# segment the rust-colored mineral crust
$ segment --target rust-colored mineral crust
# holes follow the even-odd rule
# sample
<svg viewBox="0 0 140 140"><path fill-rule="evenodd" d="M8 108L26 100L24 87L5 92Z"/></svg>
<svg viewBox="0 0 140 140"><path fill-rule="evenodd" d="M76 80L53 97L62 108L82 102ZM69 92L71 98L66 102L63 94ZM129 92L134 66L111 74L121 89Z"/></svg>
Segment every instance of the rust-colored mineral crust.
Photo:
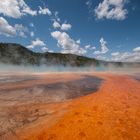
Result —
<svg viewBox="0 0 140 140"><path fill-rule="evenodd" d="M60 74L57 73L53 74L40 74L32 75L32 78L23 81L19 81L15 84L8 83L0 83L0 107L0 139L9 140L139 140L140 138L140 81L134 78L138 76L135 76L127 74L103 73L62 73ZM86 76L93 77L97 78L95 81L90 80L90 87L87 85L83 88L86 89L84 95L77 97L77 96L73 98L74 95L70 91L65 91L69 93L73 95L71 99L65 96L61 99L55 100L50 100L55 98L51 96L49 101L49 99L45 97L45 89L41 90L41 85L45 85L57 83L63 83L63 86L55 85L53 92L51 90L51 95L54 92L61 94L61 90L58 92L54 90L59 90L59 88L65 89L72 90L73 92L79 94L80 90L78 84L75 89L75 85L71 85L70 81L74 81L82 78ZM95 85L96 80L97 80L98 84L96 83L97 89L95 90L91 89L91 84ZM39 87L33 90L33 85ZM25 90L25 93L23 89L27 89L30 91ZM30 94L33 94L27 96L26 94ZM99 82L97 79L102 80ZM86 83L82 84L83 87ZM20 89L22 92L20 95ZM73 90L79 90L76 92ZM45 98L43 99L43 93ZM46 89L49 90L48 86ZM50 87L52 88L52 84Z"/></svg>

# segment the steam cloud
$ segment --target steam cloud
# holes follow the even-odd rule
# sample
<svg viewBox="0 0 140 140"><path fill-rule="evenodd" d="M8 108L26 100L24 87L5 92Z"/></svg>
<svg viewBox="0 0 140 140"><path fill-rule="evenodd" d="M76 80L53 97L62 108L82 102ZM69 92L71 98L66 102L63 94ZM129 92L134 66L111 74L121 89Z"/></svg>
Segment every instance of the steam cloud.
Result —
<svg viewBox="0 0 140 140"><path fill-rule="evenodd" d="M47 65L43 64L39 66L35 65L19 65L3 64L1 62L0 67L0 72L11 72L15 73L20 72L36 72L40 73L43 72L41 73L50 72L48 73L53 72L96 72L100 71L103 72L103 71L107 72L111 71L113 72L122 71L126 72L131 71L139 71L140 69L140 64L136 63L131 66L131 64L129 67L129 64L120 64L119 66L114 64L115 63L110 63L106 65L102 64L98 65L99 66L95 65L90 66L86 65L88 66L82 66L76 67L78 66L74 66L66 65L68 66L58 65Z"/></svg>

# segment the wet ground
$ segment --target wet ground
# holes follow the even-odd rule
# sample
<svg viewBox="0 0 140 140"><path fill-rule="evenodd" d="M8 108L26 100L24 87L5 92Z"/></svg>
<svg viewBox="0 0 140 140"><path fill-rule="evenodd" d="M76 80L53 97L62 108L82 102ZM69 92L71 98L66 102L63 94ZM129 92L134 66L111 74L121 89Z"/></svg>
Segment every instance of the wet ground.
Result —
<svg viewBox="0 0 140 140"><path fill-rule="evenodd" d="M93 139L100 140L136 140L140 139L140 90L139 75L137 74L93 73L59 73L37 74L6 74L0 74L0 140L66 140L82 140L80 139L89 140Z"/></svg>
<svg viewBox="0 0 140 140"><path fill-rule="evenodd" d="M140 81L140 76L136 75L138 76L134 76L134 80L135 79L138 81Z"/></svg>
<svg viewBox="0 0 140 140"><path fill-rule="evenodd" d="M39 77L38 75L30 76L24 76L20 75L16 76L12 75L10 76L1 76L0 79L0 100L5 102L5 104L10 105L14 104L15 103L19 104L20 103L45 103L60 102L69 99L71 99L90 94L91 93L96 92L103 81L104 80L95 76L83 75L78 79L75 80L65 81L65 79L61 79L61 81L60 81L52 83L47 82L50 80L46 77ZM26 85L26 84L28 83L32 83L34 84Z"/></svg>
<svg viewBox="0 0 140 140"><path fill-rule="evenodd" d="M30 108L32 109L25 107L31 104L50 104L59 102L63 102L67 100L69 100L93 93L97 91L103 81L104 80L95 76L85 75L79 75L79 73L77 77L75 73L74 76L78 78L74 80L70 78L68 78L61 74L59 75L47 75L43 76L37 75L16 74L18 75L12 74L1 74L0 79L0 136L2 136L10 132L14 134L14 129L25 125L33 122L37 120L41 117L47 116L53 112L55 111L51 110L45 110L45 111L37 107L38 108ZM50 76L55 76L53 77Z"/></svg>

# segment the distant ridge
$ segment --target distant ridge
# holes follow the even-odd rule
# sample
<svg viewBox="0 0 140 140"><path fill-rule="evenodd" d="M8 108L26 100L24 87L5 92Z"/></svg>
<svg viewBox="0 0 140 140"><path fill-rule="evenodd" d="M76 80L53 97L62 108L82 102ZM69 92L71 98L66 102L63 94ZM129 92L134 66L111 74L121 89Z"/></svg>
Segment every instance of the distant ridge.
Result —
<svg viewBox="0 0 140 140"><path fill-rule="evenodd" d="M77 67L88 66L100 66L102 65L108 67L106 66L112 65L118 67L120 67L124 65L125 63L125 66L130 66L132 67L138 65L136 66L140 66L140 63L136 62L107 62L99 60L92 58L85 57L83 56L79 56L74 54L70 54L52 53L47 52L45 53L37 53L30 50L26 48L19 44L13 43L0 43L0 63L16 65L45 65L49 66L54 65L73 66Z"/></svg>
<svg viewBox="0 0 140 140"><path fill-rule="evenodd" d="M79 56L74 54L70 54L52 53L47 52L45 53L37 53L30 50L26 48L21 45L12 43L0 43L0 62L3 63L7 64L22 65L20 64L27 65L62 65L67 66L65 65L74 66L79 66L94 65L98 65L98 60L81 56Z"/></svg>

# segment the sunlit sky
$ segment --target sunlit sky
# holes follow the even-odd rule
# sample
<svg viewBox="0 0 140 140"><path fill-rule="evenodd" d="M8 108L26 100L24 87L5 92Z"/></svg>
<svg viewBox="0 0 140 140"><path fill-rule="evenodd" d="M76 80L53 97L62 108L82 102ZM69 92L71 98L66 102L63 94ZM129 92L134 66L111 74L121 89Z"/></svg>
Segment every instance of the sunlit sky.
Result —
<svg viewBox="0 0 140 140"><path fill-rule="evenodd" d="M0 3L0 42L18 43L34 51L41 52L53 52L70 53L100 59L112 61L140 61L140 0L2 0Z"/></svg>

